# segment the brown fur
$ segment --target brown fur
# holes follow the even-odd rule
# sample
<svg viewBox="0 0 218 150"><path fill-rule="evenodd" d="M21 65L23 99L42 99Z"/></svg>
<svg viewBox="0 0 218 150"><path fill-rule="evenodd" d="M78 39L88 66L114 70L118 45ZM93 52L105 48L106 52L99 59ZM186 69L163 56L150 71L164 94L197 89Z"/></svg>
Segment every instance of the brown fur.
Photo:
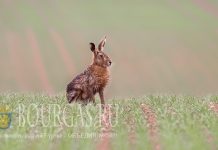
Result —
<svg viewBox="0 0 218 150"><path fill-rule="evenodd" d="M103 51L104 46L106 42L106 36L105 39L104 39L99 43L98 48L96 48L94 43L90 43L90 48L93 53L93 63L82 73L76 76L67 86L66 93L67 91L67 98L69 103L80 100L85 104L86 104L91 101L95 104L95 94L98 93L100 97L102 106L105 104L104 97L104 89L106 86L109 80L109 71L108 67L112 64L110 59Z"/></svg>

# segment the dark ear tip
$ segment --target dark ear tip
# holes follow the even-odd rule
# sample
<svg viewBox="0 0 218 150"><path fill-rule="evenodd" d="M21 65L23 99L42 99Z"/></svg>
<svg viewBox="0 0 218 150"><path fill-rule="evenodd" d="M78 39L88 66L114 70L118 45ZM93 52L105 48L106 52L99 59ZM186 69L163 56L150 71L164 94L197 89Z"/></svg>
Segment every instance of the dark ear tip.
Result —
<svg viewBox="0 0 218 150"><path fill-rule="evenodd" d="M91 42L88 44L90 44L90 48L93 52L95 49L95 44Z"/></svg>

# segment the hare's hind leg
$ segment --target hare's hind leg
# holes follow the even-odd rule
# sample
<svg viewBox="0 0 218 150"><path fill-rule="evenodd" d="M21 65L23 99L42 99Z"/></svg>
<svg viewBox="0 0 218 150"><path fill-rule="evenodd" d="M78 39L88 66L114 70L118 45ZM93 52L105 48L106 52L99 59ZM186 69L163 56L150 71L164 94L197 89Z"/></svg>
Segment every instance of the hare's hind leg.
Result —
<svg viewBox="0 0 218 150"><path fill-rule="evenodd" d="M68 92L67 95L67 99L70 104L72 101L77 100L78 96L79 98L80 92L80 91L73 90L73 91Z"/></svg>
<svg viewBox="0 0 218 150"><path fill-rule="evenodd" d="M90 99L90 103L92 101L94 105L95 106L96 106L95 97L93 95Z"/></svg>
<svg viewBox="0 0 218 150"><path fill-rule="evenodd" d="M93 97L91 97L87 99L83 100L82 106L86 106L88 103L93 102L94 106L96 106L95 99L94 95Z"/></svg>
<svg viewBox="0 0 218 150"><path fill-rule="evenodd" d="M93 102L94 105L96 105L95 100L95 96L91 88L87 91L89 91L89 102Z"/></svg>

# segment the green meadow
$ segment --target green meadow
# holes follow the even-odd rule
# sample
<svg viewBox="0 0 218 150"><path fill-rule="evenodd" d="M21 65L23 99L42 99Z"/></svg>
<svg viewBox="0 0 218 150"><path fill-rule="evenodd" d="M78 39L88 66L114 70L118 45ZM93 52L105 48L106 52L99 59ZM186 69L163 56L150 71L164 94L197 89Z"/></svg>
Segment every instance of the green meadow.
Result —
<svg viewBox="0 0 218 150"><path fill-rule="evenodd" d="M108 147L110 149L153 149L157 145L162 149L166 149L170 150L181 149L191 150L198 149L217 149L218 137L218 122L217 115L210 107L211 103L218 103L218 97L214 96L196 97L184 95L171 95L162 94L158 95L149 95L138 98L120 99L111 99L106 102L110 105L110 119L111 129L109 130ZM55 96L48 96L40 94L22 94L13 93L9 94L1 94L0 99L3 105L9 107L12 114L12 119L10 128L0 130L0 149L24 149L28 148L35 149L99 149L98 146L102 139L104 126L99 120L103 116L100 107L89 104L83 108L78 104L74 104L68 105L64 95L60 94ZM142 105L148 105L155 119L153 120L154 126L148 121L149 114L143 113ZM150 135L151 126L155 127L154 135Z"/></svg>

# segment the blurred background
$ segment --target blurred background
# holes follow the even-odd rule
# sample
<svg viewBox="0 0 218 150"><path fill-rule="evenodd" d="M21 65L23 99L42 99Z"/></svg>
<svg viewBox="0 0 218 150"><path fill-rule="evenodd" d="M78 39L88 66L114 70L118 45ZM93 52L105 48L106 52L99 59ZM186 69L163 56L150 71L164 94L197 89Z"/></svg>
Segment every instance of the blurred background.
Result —
<svg viewBox="0 0 218 150"><path fill-rule="evenodd" d="M18 1L8 0L0 0L0 92L11 91L20 92L22 91L56 93L64 92L66 87L67 83L71 81L75 75L83 71L91 62L92 54L89 48L89 42L93 42L98 43L103 36L107 34L107 40L105 51L113 61L113 65L111 69L112 79L110 84L106 91L107 98L135 96L159 92L164 93L183 93L200 95L218 92L218 0L212 0L124 0L113 0L107 1L97 0L93 1L75 0L59 1L61 0L22 0Z"/></svg>

